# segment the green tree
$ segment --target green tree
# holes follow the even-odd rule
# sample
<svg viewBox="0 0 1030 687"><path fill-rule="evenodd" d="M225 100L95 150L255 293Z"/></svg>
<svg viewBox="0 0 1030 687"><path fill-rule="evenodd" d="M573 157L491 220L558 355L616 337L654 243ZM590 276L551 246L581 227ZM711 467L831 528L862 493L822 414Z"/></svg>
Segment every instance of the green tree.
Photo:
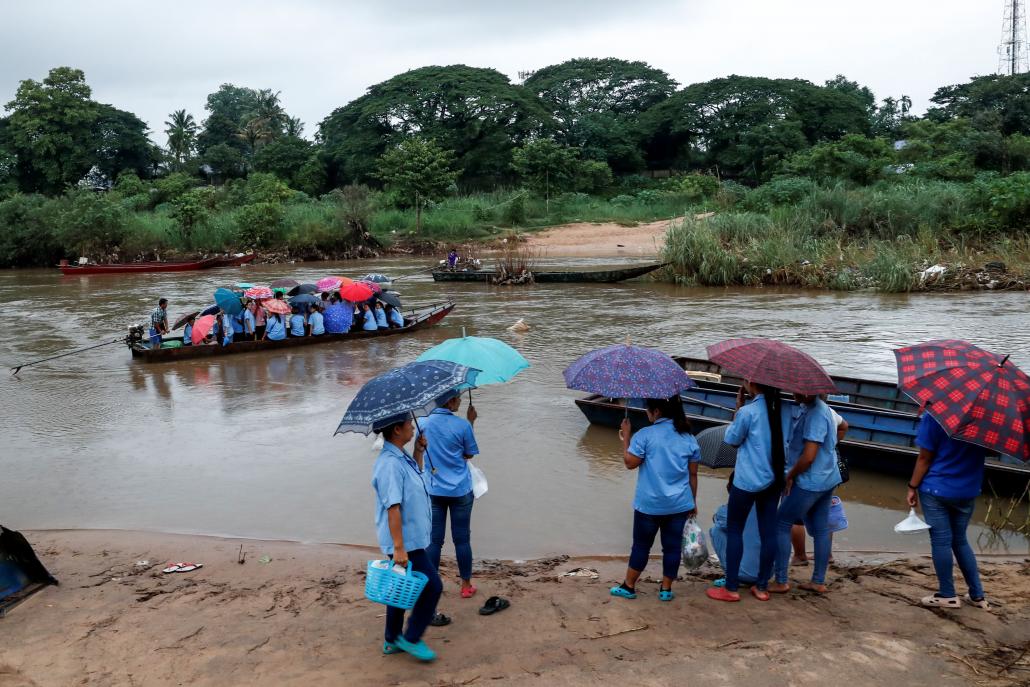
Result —
<svg viewBox="0 0 1030 687"><path fill-rule="evenodd" d="M153 176L162 158L159 148L149 140L147 124L133 114L105 104L97 104L98 113L93 125L93 139L92 144L94 164L105 178L113 181L116 176L126 170L131 171L139 176L149 178Z"/></svg>
<svg viewBox="0 0 1030 687"><path fill-rule="evenodd" d="M784 171L788 174L796 176L805 176L821 182L847 181L859 184L869 184L882 177L884 168L893 162L893 153L891 145L885 140L880 138L870 138L855 134L850 134L837 141L820 143L791 157L784 166Z"/></svg>
<svg viewBox="0 0 1030 687"><path fill-rule="evenodd" d="M545 198L545 208L549 214L549 203L552 192L560 193L573 187L579 162L579 152L569 147L560 145L549 139L537 139L515 149L513 155L512 166L523 183L532 190Z"/></svg>
<svg viewBox="0 0 1030 687"><path fill-rule="evenodd" d="M442 198L455 182L461 171L454 169L454 153L438 146L435 141L416 137L404 140L380 157L378 175L386 184L388 189L409 200L416 209L416 233L422 233L422 212L425 204Z"/></svg>
<svg viewBox="0 0 1030 687"><path fill-rule="evenodd" d="M911 99L906 95L902 95L900 99L889 97L883 99L881 105L876 108L872 116L872 131L876 136L894 137L898 136L904 123L913 119L909 114L912 104Z"/></svg>
<svg viewBox="0 0 1030 687"><path fill-rule="evenodd" d="M1030 72L1011 76L999 75L976 76L967 83L940 87L931 99L938 107L929 109L927 117L939 121L946 121L961 118L969 119L975 128L996 128L1004 135L1019 133L1030 136Z"/></svg>
<svg viewBox="0 0 1030 687"><path fill-rule="evenodd" d="M294 187L296 178L300 170L311 156L313 147L311 143L303 139L291 136L283 136L261 147L255 155L253 161L253 167L255 171L273 173L282 180Z"/></svg>
<svg viewBox="0 0 1030 687"><path fill-rule="evenodd" d="M217 91L207 96L205 107L209 114L205 121L203 131L198 135L197 144L198 150L203 156L209 148L218 145L225 145L236 148L242 153L246 150L246 143L237 135L258 108L259 92L254 89L227 84L222 84Z"/></svg>
<svg viewBox="0 0 1030 687"><path fill-rule="evenodd" d="M175 200L171 203L170 216L179 223L180 235L185 245L192 245L193 234L196 228L205 222L209 214L209 205L210 187L192 189Z"/></svg>
<svg viewBox="0 0 1030 687"><path fill-rule="evenodd" d="M206 172L214 179L223 182L228 179L242 177L246 172L245 160L240 150L227 144L218 144L207 149L200 159L206 167Z"/></svg>
<svg viewBox="0 0 1030 687"><path fill-rule="evenodd" d="M38 194L16 194L0 203L0 267L10 267L53 266L62 256L61 247L54 234L54 229L59 223L58 206L64 199L50 199Z"/></svg>
<svg viewBox="0 0 1030 687"><path fill-rule="evenodd" d="M198 127L192 115L188 113L183 108L173 112L169 115L169 119L165 121L168 149L177 167L181 168L194 153L196 149Z"/></svg>

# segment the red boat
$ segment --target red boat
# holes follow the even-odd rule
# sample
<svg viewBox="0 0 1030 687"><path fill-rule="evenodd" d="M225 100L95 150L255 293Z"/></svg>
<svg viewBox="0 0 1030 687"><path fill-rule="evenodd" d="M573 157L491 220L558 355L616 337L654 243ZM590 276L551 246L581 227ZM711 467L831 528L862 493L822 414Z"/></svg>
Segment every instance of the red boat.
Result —
<svg viewBox="0 0 1030 687"><path fill-rule="evenodd" d="M64 275L92 275L191 271L222 267L235 267L251 262L257 257L254 253L241 256L209 258L197 261L165 262L148 262L103 264L69 265L65 260L58 266Z"/></svg>

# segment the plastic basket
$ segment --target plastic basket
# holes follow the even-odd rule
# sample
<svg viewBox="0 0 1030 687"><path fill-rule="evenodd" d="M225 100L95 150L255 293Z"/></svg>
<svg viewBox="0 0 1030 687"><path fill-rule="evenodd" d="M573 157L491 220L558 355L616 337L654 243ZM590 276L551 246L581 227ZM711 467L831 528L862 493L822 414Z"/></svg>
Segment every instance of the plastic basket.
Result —
<svg viewBox="0 0 1030 687"><path fill-rule="evenodd" d="M365 595L370 601L405 610L412 609L428 581L428 577L424 573L413 571L410 561L405 574L394 572L392 560L373 560L368 562L365 585Z"/></svg>

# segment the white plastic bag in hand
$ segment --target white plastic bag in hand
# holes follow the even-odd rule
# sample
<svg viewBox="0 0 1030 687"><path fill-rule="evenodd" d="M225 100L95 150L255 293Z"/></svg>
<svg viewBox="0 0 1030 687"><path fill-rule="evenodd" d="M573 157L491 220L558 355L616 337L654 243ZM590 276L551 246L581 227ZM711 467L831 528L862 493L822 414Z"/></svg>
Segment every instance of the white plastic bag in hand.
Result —
<svg viewBox="0 0 1030 687"><path fill-rule="evenodd" d="M902 534L916 534L930 529L930 526L918 516L914 508L911 508L908 517L894 526L894 532Z"/></svg>
<svg viewBox="0 0 1030 687"><path fill-rule="evenodd" d="M709 554L702 529L697 523L695 517L689 517L684 530L682 555L684 564L689 570L696 570L707 561Z"/></svg>
<svg viewBox="0 0 1030 687"><path fill-rule="evenodd" d="M477 499L484 495L488 490L488 485L486 477L482 470L472 463L470 461L468 464L471 475L473 495Z"/></svg>

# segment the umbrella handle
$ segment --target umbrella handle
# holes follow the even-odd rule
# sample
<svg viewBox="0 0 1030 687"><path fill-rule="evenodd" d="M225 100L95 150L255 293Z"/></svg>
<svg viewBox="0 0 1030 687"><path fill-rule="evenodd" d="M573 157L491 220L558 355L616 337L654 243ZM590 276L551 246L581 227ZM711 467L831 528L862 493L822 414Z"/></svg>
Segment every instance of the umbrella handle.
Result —
<svg viewBox="0 0 1030 687"><path fill-rule="evenodd" d="M435 473L435 469L432 463L430 454L427 447L424 451L425 458L429 466L431 475ZM422 433L415 416L413 412L410 412L411 416L416 432L416 444L418 439L418 438Z"/></svg>

